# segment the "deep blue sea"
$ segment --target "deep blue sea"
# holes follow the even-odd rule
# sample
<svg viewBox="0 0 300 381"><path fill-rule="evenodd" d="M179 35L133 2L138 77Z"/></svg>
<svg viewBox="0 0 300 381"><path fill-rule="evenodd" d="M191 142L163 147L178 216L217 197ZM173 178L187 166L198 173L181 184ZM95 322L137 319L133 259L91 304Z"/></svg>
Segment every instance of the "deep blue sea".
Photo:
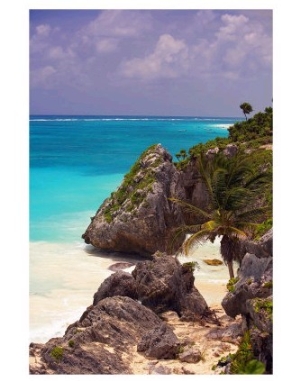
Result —
<svg viewBox="0 0 300 381"><path fill-rule="evenodd" d="M124 176L142 152L153 144L160 143L166 148L176 161L175 154L182 149L188 149L200 142L205 142L216 137L226 137L228 133L227 128L243 118L193 117L144 117L39 115L30 117L29 131L30 139L30 254L30 340L42 342L57 334L61 334L67 323L72 324L74 316L90 304L93 295L103 279L111 273L106 269L112 261L118 259L99 255L85 245L81 237L94 214L101 204L120 184Z"/></svg>

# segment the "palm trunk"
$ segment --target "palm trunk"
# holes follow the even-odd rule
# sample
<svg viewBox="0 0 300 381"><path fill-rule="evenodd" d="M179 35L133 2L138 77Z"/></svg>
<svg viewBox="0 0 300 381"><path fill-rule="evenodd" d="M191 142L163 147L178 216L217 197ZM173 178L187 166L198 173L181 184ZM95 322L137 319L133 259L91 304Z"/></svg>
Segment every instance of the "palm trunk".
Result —
<svg viewBox="0 0 300 381"><path fill-rule="evenodd" d="M229 272L230 279L233 278L234 278L233 262L234 261L230 261L227 263Z"/></svg>

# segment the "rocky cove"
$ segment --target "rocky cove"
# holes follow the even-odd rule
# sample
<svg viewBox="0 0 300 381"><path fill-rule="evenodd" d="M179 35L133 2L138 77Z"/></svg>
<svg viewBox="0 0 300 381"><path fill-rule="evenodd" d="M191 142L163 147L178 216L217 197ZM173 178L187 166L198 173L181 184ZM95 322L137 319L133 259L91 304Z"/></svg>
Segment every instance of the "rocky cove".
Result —
<svg viewBox="0 0 300 381"><path fill-rule="evenodd" d="M272 373L272 230L257 242L245 241L242 248L243 258L236 278L228 286L228 292L222 302L222 309L217 310L210 307L194 284L194 263L180 264L174 253L180 249L182 238L172 239L176 228L191 221L191 216L171 201L171 197L188 200L200 207L207 203L207 193L192 160L184 170L179 170L172 162L172 158L161 145L155 145L143 153L121 185L100 207L83 235L84 241L100 249L138 255L146 259L137 264L131 274L119 268L101 284L94 296L94 300L79 319L68 327L63 337L53 338L45 344L30 343L30 374L216 374L229 372L228 364L233 363L242 372L251 361L254 371L257 364L263 364L267 373ZM237 353L240 344L247 341L252 348L242 370L236 358L229 360L229 354ZM224 150L225 155L232 155L236 150L235 145L228 145Z"/></svg>

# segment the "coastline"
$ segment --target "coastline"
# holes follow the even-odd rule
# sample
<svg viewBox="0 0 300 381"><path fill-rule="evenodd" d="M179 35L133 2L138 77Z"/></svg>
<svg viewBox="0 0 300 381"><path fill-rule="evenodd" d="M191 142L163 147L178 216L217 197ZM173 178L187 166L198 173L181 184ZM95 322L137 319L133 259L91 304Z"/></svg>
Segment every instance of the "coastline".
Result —
<svg viewBox="0 0 300 381"><path fill-rule="evenodd" d="M113 273L111 266L119 262L126 262L135 263L146 259L133 256L126 256L118 253L102 254L96 249L81 243L69 244L38 242L30 242L30 295L29 299L30 317L30 323L29 342L35 342L44 343L54 336L62 336L68 326L78 320L87 307L93 303L93 296L103 281ZM221 302L226 293L226 284L228 280L228 271L226 266L208 266L201 259L220 258L218 242L213 243L208 243L200 247L189 257L178 256L180 263L194 261L199 263L200 268L195 271L195 286L202 295L210 308L221 309ZM134 267L127 267L125 271L131 272Z"/></svg>

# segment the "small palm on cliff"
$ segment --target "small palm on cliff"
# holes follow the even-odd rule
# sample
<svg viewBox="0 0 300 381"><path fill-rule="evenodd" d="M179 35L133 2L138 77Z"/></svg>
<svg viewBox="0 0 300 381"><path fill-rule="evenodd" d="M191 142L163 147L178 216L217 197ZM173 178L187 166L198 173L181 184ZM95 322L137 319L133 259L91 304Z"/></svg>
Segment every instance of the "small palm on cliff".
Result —
<svg viewBox="0 0 300 381"><path fill-rule="evenodd" d="M242 110L245 116L246 122L247 120L247 114L249 114L254 111L253 110L252 105L247 102L245 102L241 104L240 107Z"/></svg>
<svg viewBox="0 0 300 381"><path fill-rule="evenodd" d="M193 246L209 239L212 243L218 237L222 237L220 244L220 253L224 261L228 266L230 278L234 277L233 266L233 260L240 262L241 249L241 241L249 236L254 227L259 220L267 212L267 207L258 207L257 202L259 187L265 180L267 176L265 173L253 173L248 157L244 155L236 155L234 158L228 159L221 153L215 155L214 159L207 159L203 153L198 159L199 174L206 186L209 198L209 204L206 210L201 209L189 203L179 199L171 198L172 201L178 204L188 213L195 216L198 222L194 225L187 225L180 227L175 234L182 236L183 233L191 235L184 242L182 246L183 253L187 255Z"/></svg>

